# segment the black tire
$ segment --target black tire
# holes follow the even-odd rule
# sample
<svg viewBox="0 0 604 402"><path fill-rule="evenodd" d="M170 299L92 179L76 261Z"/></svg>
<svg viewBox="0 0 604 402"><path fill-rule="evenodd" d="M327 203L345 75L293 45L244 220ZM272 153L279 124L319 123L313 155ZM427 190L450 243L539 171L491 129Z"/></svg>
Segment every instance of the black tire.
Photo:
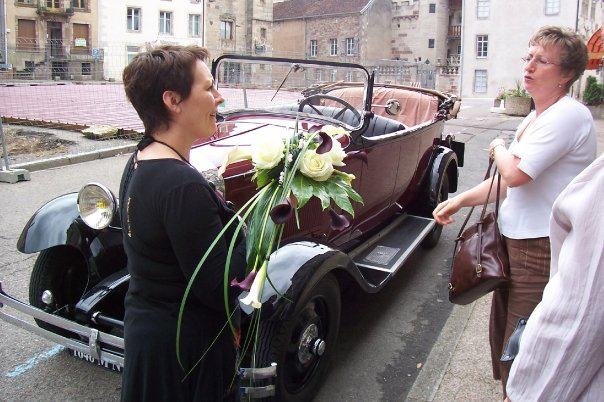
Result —
<svg viewBox="0 0 604 402"><path fill-rule="evenodd" d="M35 263L30 277L29 294L29 301L32 306L60 315L64 315L66 311L66 306L73 306L82 296L86 287L88 276L85 262L82 256L77 250L67 247L57 247L41 251ZM57 327L36 319L37 325L42 328L64 336L69 335L69 332ZM46 290L50 290L53 295L53 302L49 307L41 301L42 293Z"/></svg>
<svg viewBox="0 0 604 402"><path fill-rule="evenodd" d="M432 212L437 205L442 202L448 199L449 189L449 181L448 176L446 172L444 172L440 184L440 186L436 202L434 205L429 205L429 211L426 211L426 216L432 217ZM430 232L424 239L421 244L422 247L427 249L435 247L438 243L442 233L442 225L436 224L434 228Z"/></svg>
<svg viewBox="0 0 604 402"><path fill-rule="evenodd" d="M258 344L256 354L256 367L268 367L272 362L277 362L277 377L275 381L276 396L273 400L282 401L308 401L312 399L322 384L334 353L338 335L341 309L340 289L337 279L331 274L327 274L297 301L292 318L286 321L268 321L260 323ZM318 330L319 337L325 341L325 350L321 356L311 354L310 360L304 362L299 358L300 350L299 346L302 334L314 324Z"/></svg>

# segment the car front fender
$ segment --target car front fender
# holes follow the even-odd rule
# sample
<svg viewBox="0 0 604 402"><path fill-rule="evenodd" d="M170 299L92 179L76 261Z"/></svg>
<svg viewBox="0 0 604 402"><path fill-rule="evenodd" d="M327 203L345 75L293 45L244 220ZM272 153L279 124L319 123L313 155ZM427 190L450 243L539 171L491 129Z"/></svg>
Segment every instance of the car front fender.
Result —
<svg viewBox="0 0 604 402"><path fill-rule="evenodd" d="M365 291L372 292L371 286L364 280L358 269L348 255L340 251L321 244L308 241L302 241L284 245L271 255L267 269L267 279L265 283L261 301L263 302L262 314L263 318L274 319L284 319L292 312L296 302L304 291L310 289L330 271L339 271L336 275L339 279L345 274L352 279ZM252 311L252 307L241 304L242 310L249 315ZM246 297L247 293L243 293L240 298Z"/></svg>
<svg viewBox="0 0 604 402"><path fill-rule="evenodd" d="M77 193L70 193L58 197L50 201L37 210L25 226L21 234L17 244L17 249L23 253L30 254L59 245L68 245L79 248L87 235L83 224L78 224L76 221L79 216L77 205Z"/></svg>

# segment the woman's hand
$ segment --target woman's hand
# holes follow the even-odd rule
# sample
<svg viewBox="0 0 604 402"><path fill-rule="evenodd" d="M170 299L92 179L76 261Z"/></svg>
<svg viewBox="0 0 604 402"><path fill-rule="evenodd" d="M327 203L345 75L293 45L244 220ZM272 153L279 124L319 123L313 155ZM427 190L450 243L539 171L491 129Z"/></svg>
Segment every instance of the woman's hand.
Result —
<svg viewBox="0 0 604 402"><path fill-rule="evenodd" d="M458 201L456 196L452 198L444 201L437 205L432 214L437 223L441 225L446 225L454 222L451 216L458 212L461 207L460 203Z"/></svg>
<svg viewBox="0 0 604 402"><path fill-rule="evenodd" d="M488 151L489 153L489 157L492 159L494 159L495 148L499 146L502 146L505 150L505 143L503 139L497 138L490 143Z"/></svg>

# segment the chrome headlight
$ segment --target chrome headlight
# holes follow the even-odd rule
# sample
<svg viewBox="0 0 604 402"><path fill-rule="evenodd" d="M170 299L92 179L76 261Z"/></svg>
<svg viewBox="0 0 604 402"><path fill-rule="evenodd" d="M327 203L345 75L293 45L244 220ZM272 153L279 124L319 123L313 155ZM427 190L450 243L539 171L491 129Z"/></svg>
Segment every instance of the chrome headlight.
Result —
<svg viewBox="0 0 604 402"><path fill-rule="evenodd" d="M102 185L97 183L89 183L83 187L79 192L77 202L78 206L78 210L83 221L90 227L97 230L105 228L110 224L117 210L117 202L115 197L109 189Z"/></svg>

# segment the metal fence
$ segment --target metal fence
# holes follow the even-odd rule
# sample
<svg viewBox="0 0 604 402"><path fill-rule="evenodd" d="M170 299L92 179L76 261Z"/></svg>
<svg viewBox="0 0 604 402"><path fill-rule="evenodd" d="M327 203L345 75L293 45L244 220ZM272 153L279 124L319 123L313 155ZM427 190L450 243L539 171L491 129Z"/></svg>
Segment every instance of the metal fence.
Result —
<svg viewBox="0 0 604 402"><path fill-rule="evenodd" d="M15 166L48 159L93 152L100 152L110 149L130 149L143 132L143 124L126 98L121 80L123 69L142 48L156 46L159 42L148 43L142 46L133 46L126 43L112 44L108 46L92 46L88 43L51 40L41 43L34 40L20 40L14 48L8 48L7 57L8 62L0 72L0 113L4 123L4 143L10 165ZM421 86L434 89L435 77L441 72L437 66L399 61L384 60L365 67L376 72L376 82ZM303 85L308 86L331 81L354 80L354 73L326 69L306 73ZM222 79L226 82L245 82L257 84L259 75L253 76L236 64L225 66ZM266 89L278 87L280 79L266 72L263 78ZM173 42L184 44L195 42L183 39ZM284 56L266 51L265 55ZM210 49L211 53L216 56L221 52ZM287 55L291 57L303 58L303 55ZM224 97L231 103L228 92Z"/></svg>

